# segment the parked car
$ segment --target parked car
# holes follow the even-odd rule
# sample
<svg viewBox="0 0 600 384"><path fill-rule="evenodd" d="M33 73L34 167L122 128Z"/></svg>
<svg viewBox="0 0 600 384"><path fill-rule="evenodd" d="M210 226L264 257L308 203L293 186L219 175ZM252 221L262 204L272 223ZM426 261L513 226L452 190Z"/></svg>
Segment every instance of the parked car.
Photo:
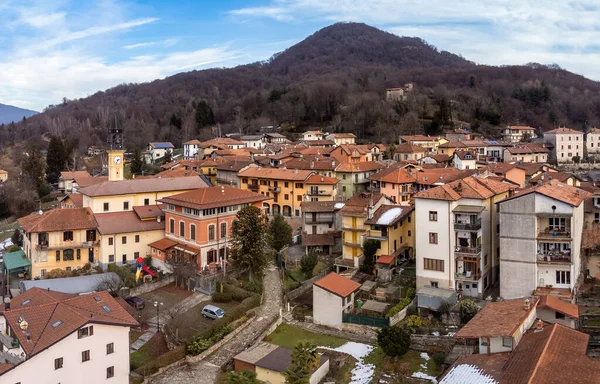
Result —
<svg viewBox="0 0 600 384"><path fill-rule="evenodd" d="M203 308L202 312L202 316L214 319L218 319L223 318L224 314L225 314L224 310L218 307L211 305L207 305Z"/></svg>
<svg viewBox="0 0 600 384"><path fill-rule="evenodd" d="M140 310L145 308L145 302L142 298L136 297L129 297L125 299L126 302L134 308Z"/></svg>

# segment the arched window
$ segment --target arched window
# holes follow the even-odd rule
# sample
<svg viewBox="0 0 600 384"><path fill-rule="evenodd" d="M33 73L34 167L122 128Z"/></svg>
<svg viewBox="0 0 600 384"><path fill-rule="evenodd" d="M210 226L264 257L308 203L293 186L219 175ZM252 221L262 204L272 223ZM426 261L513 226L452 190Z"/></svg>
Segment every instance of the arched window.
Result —
<svg viewBox="0 0 600 384"><path fill-rule="evenodd" d="M193 241L197 240L196 239L196 228L195 224L191 224L190 227L190 239Z"/></svg>
<svg viewBox="0 0 600 384"><path fill-rule="evenodd" d="M182 221L180 221L179 230L179 236L181 237L185 237L185 223Z"/></svg>
<svg viewBox="0 0 600 384"><path fill-rule="evenodd" d="M169 221L170 225L169 227L171 235L172 233L173 235L175 231L174 229L175 223L174 219L170 219Z"/></svg>

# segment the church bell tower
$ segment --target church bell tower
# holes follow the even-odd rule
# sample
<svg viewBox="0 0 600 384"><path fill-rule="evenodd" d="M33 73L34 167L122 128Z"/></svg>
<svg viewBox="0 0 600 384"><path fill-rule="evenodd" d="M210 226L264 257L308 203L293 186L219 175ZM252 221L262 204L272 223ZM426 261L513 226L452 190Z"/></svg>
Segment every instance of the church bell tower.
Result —
<svg viewBox="0 0 600 384"><path fill-rule="evenodd" d="M123 137L122 130L116 126L114 128L110 128L107 141L108 147L108 181L122 181L124 178L124 156L125 150L123 142Z"/></svg>

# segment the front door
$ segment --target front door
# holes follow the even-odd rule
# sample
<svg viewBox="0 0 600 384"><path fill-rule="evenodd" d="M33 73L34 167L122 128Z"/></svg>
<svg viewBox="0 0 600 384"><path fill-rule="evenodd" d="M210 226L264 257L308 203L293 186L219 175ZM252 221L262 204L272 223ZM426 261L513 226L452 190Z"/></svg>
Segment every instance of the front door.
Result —
<svg viewBox="0 0 600 384"><path fill-rule="evenodd" d="M89 257L88 258L90 263L94 263L94 249L93 247L88 249L88 253Z"/></svg>
<svg viewBox="0 0 600 384"><path fill-rule="evenodd" d="M318 226L314 225L312 227L312 234L315 235L317 234L317 227Z"/></svg>

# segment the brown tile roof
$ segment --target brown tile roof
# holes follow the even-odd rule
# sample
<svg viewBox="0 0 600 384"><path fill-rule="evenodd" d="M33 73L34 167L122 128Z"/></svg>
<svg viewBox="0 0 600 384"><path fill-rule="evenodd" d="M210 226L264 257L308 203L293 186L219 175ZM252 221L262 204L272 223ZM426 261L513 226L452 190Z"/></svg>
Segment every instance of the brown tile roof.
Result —
<svg viewBox="0 0 600 384"><path fill-rule="evenodd" d="M106 291L85 295L58 298L48 294L45 290L38 288L33 288L18 296L22 303L29 298L33 301L25 305L13 306L11 310L6 310L4 314L8 325L13 329L15 336L28 357L35 355L63 339L87 324L104 324L129 327L138 325L137 321ZM30 337L28 341L25 332L21 332L19 319L24 319L27 323L27 332ZM36 304L33 300L39 296L44 296L44 303Z"/></svg>
<svg viewBox="0 0 600 384"><path fill-rule="evenodd" d="M559 324L553 324L540 330L531 331L525 334L521 341L509 358L504 367L504 373L502 383L521 384L558 384L567 383L571 384L600 383L600 362L590 358L585 355L588 343L589 335L569 328Z"/></svg>
<svg viewBox="0 0 600 384"><path fill-rule="evenodd" d="M427 156L435 160L436 162L441 163L449 162L451 159L449 155L445 154L436 154Z"/></svg>
<svg viewBox="0 0 600 384"><path fill-rule="evenodd" d="M18 221L26 232L46 232L74 230L93 229L97 228L98 224L91 209L87 208L59 208L46 211L41 215L37 212L30 215L19 218Z"/></svg>
<svg viewBox="0 0 600 384"><path fill-rule="evenodd" d="M459 170L453 167L449 167L447 168L430 168L424 169L416 174L418 184L427 185L433 185L437 183L447 183L450 177L452 182L457 175L466 175L461 177L466 177L467 173Z"/></svg>
<svg viewBox="0 0 600 384"><path fill-rule="evenodd" d="M535 132L535 128L528 126L509 126L506 128L509 128L515 130L534 130Z"/></svg>
<svg viewBox="0 0 600 384"><path fill-rule="evenodd" d="M14 364L10 363L4 363L0 364L0 375L14 367ZM0 173L2 173L1 171Z"/></svg>
<svg viewBox="0 0 600 384"><path fill-rule="evenodd" d="M454 152L454 156L455 156L462 160L477 160L477 155L475 152L463 150L457 150Z"/></svg>
<svg viewBox="0 0 600 384"><path fill-rule="evenodd" d="M398 205L382 205L374 212L373 217L365 221L365 224L372 225L382 225L389 226L393 225L409 215L414 209L413 205L406 206Z"/></svg>
<svg viewBox="0 0 600 384"><path fill-rule="evenodd" d="M548 308L555 311L571 317L577 319L579 318L579 313L578 306L574 304L569 303L552 296L548 295L546 296L542 296L538 305L539 308Z"/></svg>
<svg viewBox="0 0 600 384"><path fill-rule="evenodd" d="M350 133L333 133L327 136L332 136L335 138L356 138L356 136L354 134Z"/></svg>
<svg viewBox="0 0 600 384"><path fill-rule="evenodd" d="M193 176L198 177L199 175L200 174L192 170L188 170L183 167L173 169L169 170L165 170L155 175L152 176L155 178L164 178L185 177L191 177Z"/></svg>
<svg viewBox="0 0 600 384"><path fill-rule="evenodd" d="M492 163L488 165L488 167L489 171L494 173L498 175L502 175L507 173L509 171L517 167L517 163Z"/></svg>
<svg viewBox="0 0 600 384"><path fill-rule="evenodd" d="M335 240L333 234L310 234L302 233L302 246L306 247L308 246L312 246L335 245Z"/></svg>
<svg viewBox="0 0 600 384"><path fill-rule="evenodd" d="M529 311L524 309L525 299L513 300L489 303L480 311L462 328L453 336L456 338L479 338L512 337L529 315L535 309L537 302L536 298L529 299L530 305Z"/></svg>
<svg viewBox="0 0 600 384"><path fill-rule="evenodd" d="M369 162L346 163L341 163L336 167L336 172L356 172L375 171L384 168L384 165L374 161L367 161Z"/></svg>
<svg viewBox="0 0 600 384"><path fill-rule="evenodd" d="M160 204L158 205L136 206L133 207L133 210L141 220L148 219L155 219L158 217L164 217L165 215L163 211L167 206L164 204Z"/></svg>
<svg viewBox="0 0 600 384"><path fill-rule="evenodd" d="M216 186L214 187L203 188L163 198L160 201L166 204L172 204L178 206L183 206L198 209L204 209L220 207L240 204L251 203L269 200L269 198L257 193L228 186Z"/></svg>
<svg viewBox="0 0 600 384"><path fill-rule="evenodd" d="M237 140L225 137L226 138L216 138L202 142L201 144L206 146L213 145L227 146L228 145L242 146L245 144L241 141Z"/></svg>
<svg viewBox="0 0 600 384"><path fill-rule="evenodd" d="M87 171L81 170L83 171L64 171L60 173L60 179L65 180L73 180L85 178L92 177Z"/></svg>
<svg viewBox="0 0 600 384"><path fill-rule="evenodd" d="M593 128L591 129L586 133L591 134L589 133L593 134L596 134L600 133L600 129L598 128Z"/></svg>
<svg viewBox="0 0 600 384"><path fill-rule="evenodd" d="M164 230L165 226L164 221L150 220L141 220L133 210L124 212L104 213L96 214L96 220L98 223L98 231L103 235L117 234L124 233L142 232L158 230Z"/></svg>
<svg viewBox="0 0 600 384"><path fill-rule="evenodd" d="M537 175L530 180L531 183L535 183L542 182L551 178L557 181L562 183L566 183L571 178L578 180L572 173L564 172L544 172Z"/></svg>
<svg viewBox="0 0 600 384"><path fill-rule="evenodd" d="M583 132L568 128L564 127L560 128L558 128L545 132L545 134L583 134Z"/></svg>
<svg viewBox="0 0 600 384"><path fill-rule="evenodd" d="M409 135L407 136L401 136L400 138L405 141L409 142L414 141L436 141L440 138L436 137L432 137L423 135Z"/></svg>
<svg viewBox="0 0 600 384"><path fill-rule="evenodd" d="M80 193L76 193L74 194L70 194L63 197L58 201L62 202L68 198L71 200L76 208L82 208L83 206L83 195L79 194Z"/></svg>
<svg viewBox="0 0 600 384"><path fill-rule="evenodd" d="M353 196L345 202L344 207L337 212L341 215L360 215L366 217L367 213L367 209L371 202L376 205L379 200L386 197L384 195L377 193L361 193Z"/></svg>
<svg viewBox="0 0 600 384"><path fill-rule="evenodd" d="M395 153L423 153L427 151L427 149L420 146L414 145L410 143L406 142L407 143L402 143L396 146Z"/></svg>
<svg viewBox="0 0 600 384"><path fill-rule="evenodd" d="M108 181L87 187L80 190L80 193L91 197L120 195L140 193L146 193L195 189L207 187L206 181L199 177L174 177L167 180L159 179L138 179L118 181Z"/></svg>
<svg viewBox="0 0 600 384"><path fill-rule="evenodd" d="M323 278L313 284L341 297L346 297L360 288L361 284L350 279L346 277L339 275L335 272L331 272Z"/></svg>
<svg viewBox="0 0 600 384"><path fill-rule="evenodd" d="M507 150L512 154L520 154L541 153L546 153L550 152L549 149L541 145L534 145L531 143L527 144L522 144L518 146L507 147L506 150Z"/></svg>
<svg viewBox="0 0 600 384"><path fill-rule="evenodd" d="M150 247L161 250L161 251L165 251L168 249L173 247L179 243L167 238L164 238L148 244Z"/></svg>
<svg viewBox="0 0 600 384"><path fill-rule="evenodd" d="M239 172L240 177L258 178L265 179L284 180L297 181L304 181L308 179L314 172L307 170L296 170L276 168L250 167L246 169Z"/></svg>
<svg viewBox="0 0 600 384"><path fill-rule="evenodd" d="M328 145L326 146L331 146L335 144L333 141L325 139L319 139L317 140L302 140L302 143L304 143L310 147Z"/></svg>
<svg viewBox="0 0 600 384"><path fill-rule="evenodd" d="M469 177L423 191L414 195L415 198L433 199L455 201L461 198L470 198L483 200L500 193L506 192L516 188L513 184L506 183L487 178L481 178L474 175Z"/></svg>
<svg viewBox="0 0 600 384"><path fill-rule="evenodd" d="M337 178L336 178L318 175L316 174L315 173L306 180L306 184L313 185L334 185L340 182Z"/></svg>
<svg viewBox="0 0 600 384"><path fill-rule="evenodd" d="M417 176L416 175L416 171L408 168L402 168L390 167L381 170L374 174L369 177L369 180L373 180L383 182L397 184L401 184L416 183Z"/></svg>
<svg viewBox="0 0 600 384"><path fill-rule="evenodd" d="M288 169L319 170L328 170L333 171L339 163L336 159L324 160L320 157L318 158L321 160L312 160L305 158L297 158L291 159L285 162L285 167Z"/></svg>
<svg viewBox="0 0 600 384"><path fill-rule="evenodd" d="M533 193L539 193L543 195L557 200L573 206L578 206L587 198L591 196L590 193L582 189L570 186L566 184L560 183L553 181L548 182L534 187L527 188L522 190L517 190L513 196L503 200L500 203Z"/></svg>
<svg viewBox="0 0 600 384"><path fill-rule="evenodd" d="M303 201L300 205L303 213L322 212L329 212L333 213L335 210L335 205L341 203L343 206L343 202L333 201Z"/></svg>
<svg viewBox="0 0 600 384"><path fill-rule="evenodd" d="M243 168L247 166L253 162L249 160L250 159L246 160L232 160L230 161L226 160L217 164L216 167L217 171L225 171L238 172Z"/></svg>

